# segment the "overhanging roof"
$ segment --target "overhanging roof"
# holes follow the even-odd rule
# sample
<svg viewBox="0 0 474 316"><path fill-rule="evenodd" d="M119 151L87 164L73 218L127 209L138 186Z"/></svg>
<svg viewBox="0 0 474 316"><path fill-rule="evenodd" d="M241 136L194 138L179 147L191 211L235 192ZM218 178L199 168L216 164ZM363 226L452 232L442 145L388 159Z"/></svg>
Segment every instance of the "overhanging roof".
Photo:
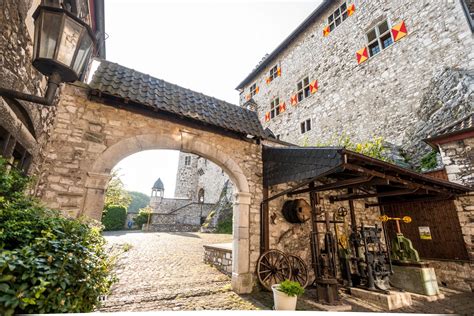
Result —
<svg viewBox="0 0 474 316"><path fill-rule="evenodd" d="M91 95L103 99L118 101L121 107L126 109L138 106L151 111L170 114L182 121L191 121L203 125L209 125L221 130L225 130L245 136L250 135L260 138L265 138L265 134L257 115L255 112L179 86L109 61L101 60L99 66L95 72L89 85Z"/></svg>
<svg viewBox="0 0 474 316"><path fill-rule="evenodd" d="M243 87L255 78L259 72L260 72L272 62L283 50L287 48L294 39L299 35L306 30L306 28L314 22L328 7L328 6L334 2L334 0L325 0L294 30L275 50L274 50L243 80L236 88L236 91L245 88Z"/></svg>
<svg viewBox="0 0 474 316"><path fill-rule="evenodd" d="M470 137L474 137L474 113L470 113L470 114L439 130L436 134L432 135L426 139L424 141L434 148L437 148L436 144L440 144Z"/></svg>
<svg viewBox="0 0 474 316"><path fill-rule="evenodd" d="M288 189L284 194L295 194L308 192L308 189L296 190L314 181L325 183L315 190L324 191L349 188L360 188L364 194L358 193L332 197L337 201L387 196L395 197L402 196L414 199L425 198L450 198L470 191L471 189L462 185L424 175L401 167L338 147L298 147L274 148L263 146L264 187L285 183L297 183L292 189Z"/></svg>

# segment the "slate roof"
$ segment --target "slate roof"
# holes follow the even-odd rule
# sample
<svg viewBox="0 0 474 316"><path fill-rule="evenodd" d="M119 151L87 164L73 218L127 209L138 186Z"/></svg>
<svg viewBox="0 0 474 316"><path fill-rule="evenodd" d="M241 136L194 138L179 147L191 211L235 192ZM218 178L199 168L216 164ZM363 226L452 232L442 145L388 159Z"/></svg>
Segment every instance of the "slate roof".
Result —
<svg viewBox="0 0 474 316"><path fill-rule="evenodd" d="M474 131L474 112L473 112L449 125L439 130L434 134L430 136L424 141L431 145L433 144L433 141L454 135L459 134L470 131Z"/></svg>
<svg viewBox="0 0 474 316"><path fill-rule="evenodd" d="M179 86L109 61L101 60L98 69L94 72L90 85L92 95L111 96L128 101L123 104L124 109L130 103L142 105L152 110L157 110L202 123L245 135L251 135L264 138L265 134L256 113L238 106L217 99Z"/></svg>
<svg viewBox="0 0 474 316"><path fill-rule="evenodd" d="M163 190L164 190L164 185L161 179L162 178L158 178L154 184L152 189Z"/></svg>

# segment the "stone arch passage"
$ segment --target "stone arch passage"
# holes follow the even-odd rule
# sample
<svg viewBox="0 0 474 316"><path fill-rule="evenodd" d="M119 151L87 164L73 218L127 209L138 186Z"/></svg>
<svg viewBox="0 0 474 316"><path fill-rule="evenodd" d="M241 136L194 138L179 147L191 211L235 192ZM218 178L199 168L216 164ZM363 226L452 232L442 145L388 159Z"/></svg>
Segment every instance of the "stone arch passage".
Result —
<svg viewBox="0 0 474 316"><path fill-rule="evenodd" d="M83 215L100 220L104 202L104 193L113 167L122 159L134 153L145 150L160 149L178 150L198 155L212 161L223 169L235 185L235 192L233 238L233 263L232 284L233 290L239 293L249 293L253 286L253 279L259 248L259 203L261 192L261 147L251 142L204 130L197 129L186 125L101 104L87 99L87 88L67 85L57 109L57 120L47 149L48 155L44 165L45 179L41 184L40 196L47 205L65 211L67 216L79 216Z"/></svg>

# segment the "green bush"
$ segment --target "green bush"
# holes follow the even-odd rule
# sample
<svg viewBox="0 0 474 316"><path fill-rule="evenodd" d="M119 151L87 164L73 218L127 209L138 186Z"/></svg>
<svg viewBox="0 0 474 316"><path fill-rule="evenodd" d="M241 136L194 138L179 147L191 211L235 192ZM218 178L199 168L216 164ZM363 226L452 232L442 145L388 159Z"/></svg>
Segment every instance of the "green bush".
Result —
<svg viewBox="0 0 474 316"><path fill-rule="evenodd" d="M299 296L304 294L304 289L300 284L299 282L289 281L291 280L286 280L282 282L281 282L278 288L278 290L288 295L289 296Z"/></svg>
<svg viewBox="0 0 474 316"><path fill-rule="evenodd" d="M420 172L425 171L436 169L438 166L437 156L437 152L433 150L433 151L430 152L422 157L420 162L420 166L419 170Z"/></svg>
<svg viewBox="0 0 474 316"><path fill-rule="evenodd" d="M139 214L135 217L134 221L140 230L141 229L143 224L146 224L148 221L149 213L152 210L147 207L146 207L139 210Z"/></svg>
<svg viewBox="0 0 474 316"><path fill-rule="evenodd" d="M99 303L97 299L101 295L107 294L115 278L110 274L111 262L107 257L103 248L105 241L100 232L100 227L79 220L63 218L57 211L48 210L24 193L28 183L27 179L14 170L8 170L4 160L0 158L0 315L11 315L18 313L44 313L89 312L95 309Z"/></svg>
<svg viewBox="0 0 474 316"><path fill-rule="evenodd" d="M125 221L126 223L127 214L126 207L117 205L110 205L104 210L102 218L102 223L104 226L104 230L109 231L120 230L124 229Z"/></svg>
<svg viewBox="0 0 474 316"><path fill-rule="evenodd" d="M226 218L220 222L218 222L216 229L216 233L223 234L232 234L233 232L233 221L231 216L230 218Z"/></svg>

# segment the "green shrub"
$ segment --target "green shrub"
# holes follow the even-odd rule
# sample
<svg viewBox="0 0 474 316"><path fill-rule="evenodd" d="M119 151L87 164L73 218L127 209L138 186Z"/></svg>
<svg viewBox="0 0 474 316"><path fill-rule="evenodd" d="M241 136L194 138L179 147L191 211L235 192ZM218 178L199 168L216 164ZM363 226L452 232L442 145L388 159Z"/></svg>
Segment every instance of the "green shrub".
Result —
<svg viewBox="0 0 474 316"><path fill-rule="evenodd" d="M426 171L436 169L438 165L437 156L437 152L433 150L429 153L425 155L421 158L419 171Z"/></svg>
<svg viewBox="0 0 474 316"><path fill-rule="evenodd" d="M127 214L126 207L117 205L110 205L104 210L102 218L102 223L104 226L104 230L109 231L120 230L124 229L125 221L126 223Z"/></svg>
<svg viewBox="0 0 474 316"><path fill-rule="evenodd" d="M218 222L216 229L216 233L223 234L232 234L233 232L233 221L231 216L230 218L226 218L220 222Z"/></svg>
<svg viewBox="0 0 474 316"><path fill-rule="evenodd" d="M148 221L149 213L153 212L152 211L151 208L147 207L146 207L139 210L139 214L135 217L134 221L140 230L141 229L143 224L146 224Z"/></svg>
<svg viewBox="0 0 474 316"><path fill-rule="evenodd" d="M79 220L63 218L59 212L46 209L33 199L25 195L25 190L28 183L27 179L14 170L8 171L4 160L0 158L0 315L12 315L16 313L44 313L89 312L95 309L99 303L97 299L101 295L107 294L115 278L110 274L111 262L107 257L103 248L105 241L100 232L100 227Z"/></svg>
<svg viewBox="0 0 474 316"><path fill-rule="evenodd" d="M300 296L304 294L304 289L300 284L299 282L289 281L291 280L286 280L282 282L281 282L278 288L278 290L288 295L289 296Z"/></svg>

